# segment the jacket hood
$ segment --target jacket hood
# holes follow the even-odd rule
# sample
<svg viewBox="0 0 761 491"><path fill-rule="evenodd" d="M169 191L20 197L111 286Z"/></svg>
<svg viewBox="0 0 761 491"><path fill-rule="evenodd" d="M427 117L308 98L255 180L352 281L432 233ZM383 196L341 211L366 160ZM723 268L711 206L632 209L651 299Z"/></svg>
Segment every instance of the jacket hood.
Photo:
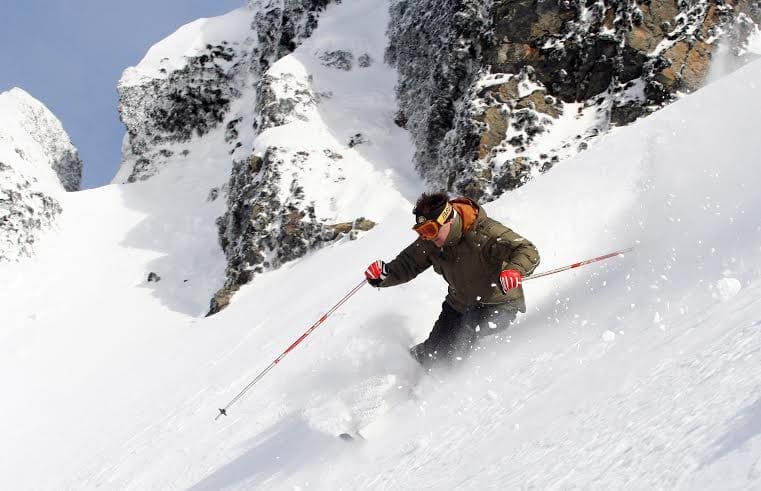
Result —
<svg viewBox="0 0 761 491"><path fill-rule="evenodd" d="M467 198L459 198L451 201L455 212L455 216L453 220L452 226L445 242L444 247L455 245L460 241L463 235L473 228L476 222L482 221L486 219L486 213L481 207L471 200Z"/></svg>

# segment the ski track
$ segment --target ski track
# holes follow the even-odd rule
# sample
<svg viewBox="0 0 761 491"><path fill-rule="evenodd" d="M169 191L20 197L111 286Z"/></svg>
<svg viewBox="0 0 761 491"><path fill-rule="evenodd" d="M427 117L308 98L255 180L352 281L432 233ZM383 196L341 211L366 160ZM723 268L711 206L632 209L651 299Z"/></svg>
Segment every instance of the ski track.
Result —
<svg viewBox="0 0 761 491"><path fill-rule="evenodd" d="M758 284L729 305L719 305L694 328L653 337L653 332L626 341L651 355L627 369L638 376L614 381L579 394L567 394L565 387L583 387L593 367L580 373L562 372L547 378L548 373L557 371L569 354L556 354L552 360L543 360L543 367L527 367L510 375L503 385L514 390L495 399L486 391L474 390L444 398L434 396L428 405L442 404L450 416L445 427L427 424L414 441L400 444L366 474L358 476L347 488L368 487L434 488L448 486L476 489L500 483L500 487L581 487L599 489L614 487L657 488L705 488L711 465L727 465L721 460L761 434L759 399L761 388L757 364L761 338L751 306L758 303L761 290ZM463 476L457 462L466 448L507 449L504 454L481 455L483 462ZM741 487L758 485L761 477L756 471ZM523 442L522 434L540 431L542 438ZM574 364L599 363L593 359L565 360ZM514 426L509 444L502 443L507 429ZM720 389L729 383L736 389L732 393ZM680 465L674 466L673 455L680 456ZM544 379L544 384L535 387L531 382ZM647 366L653 359L661 360L653 366ZM580 398L573 405L566 398ZM421 409L416 417L423 418L425 414ZM562 404L551 406L553 398ZM676 344L682 352L671 351ZM716 486L728 481L715 481Z"/></svg>

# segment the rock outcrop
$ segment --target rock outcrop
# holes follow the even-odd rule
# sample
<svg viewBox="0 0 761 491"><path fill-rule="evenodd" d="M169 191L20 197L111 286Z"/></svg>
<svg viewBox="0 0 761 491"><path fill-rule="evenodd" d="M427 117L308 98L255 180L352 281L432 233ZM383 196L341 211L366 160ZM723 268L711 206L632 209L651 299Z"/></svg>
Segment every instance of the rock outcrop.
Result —
<svg viewBox="0 0 761 491"><path fill-rule="evenodd" d="M400 118L412 134L417 148L416 166L432 185L487 200L522 184L534 172L547 170L558 161L586 148L588 141L614 125L625 125L673 100L680 94L698 89L704 82L719 44L726 42L731 64L743 64L742 45L761 18L761 8L757 2L738 0L730 2L661 0L616 2L600 0L587 2L522 0L475 1L407 0L394 2L387 59L399 69Z"/></svg>
<svg viewBox="0 0 761 491"><path fill-rule="evenodd" d="M221 245L228 259L226 284L212 299L210 313L215 313L226 306L233 293L242 285L250 281L255 274L278 267L287 262L301 257L310 251L342 238L354 239L359 232L371 229L376 224L361 216L351 222L339 223L326 223L325 219L318 217L313 204L309 202L293 170L305 165L310 157L307 152L295 152L270 146L262 157L252 155L247 159L235 162L229 186L228 211L218 221Z"/></svg>
<svg viewBox="0 0 761 491"><path fill-rule="evenodd" d="M211 302L210 313L215 313L225 306L236 290L258 273L281 265L327 243L344 237L351 238L374 224L361 218L349 223L332 223L328 218L319 216L292 174L308 160L309 153L295 145L286 149L273 146L253 151L255 138L267 130L305 119L305 112L313 109L320 96L313 93L306 82L288 73L273 74L268 71L274 63L295 50L316 28L320 12L329 4L330 0L265 0L249 2L248 8L209 21L225 26L218 38L208 39L206 45L186 49L183 55L161 55L161 46L154 47L139 66L126 70L119 86L121 118L127 128L122 166L116 181L133 182L152 178L174 163L193 158L191 148L221 146L228 149L224 158L232 168L228 183L208 190L208 201L226 198L227 212L217 220L221 247L227 259L226 282ZM339 51L324 54L323 63L341 70L354 65L367 67L373 61L366 53L355 58ZM329 163L343 158L337 153L325 148L319 157ZM200 31L200 26L191 24L182 29Z"/></svg>
<svg viewBox="0 0 761 491"><path fill-rule="evenodd" d="M235 14L236 19L225 21L237 26L233 31L192 49L194 54L162 57L158 54L149 55L136 67L126 70L118 87L120 102L120 117L128 130L123 147L123 163L117 180L128 182L147 179L162 169L175 155L178 145L203 136L226 121L228 142L236 140L239 121L229 117L232 103L251 90L251 84L261 77L274 61L293 51L301 39L310 35L316 24L317 14L330 0L264 0L248 2L250 11ZM202 29L191 24L182 29Z"/></svg>
<svg viewBox="0 0 761 491"><path fill-rule="evenodd" d="M28 172L16 171L15 166L0 160L0 262L17 260L23 257L31 257L34 253L36 244L46 230L50 228L62 211L59 200L51 193L39 186L39 180Z"/></svg>
<svg viewBox="0 0 761 491"><path fill-rule="evenodd" d="M224 121L232 100L240 96L239 86L247 68L246 59L247 53L241 52L238 45L231 46L225 41L215 45L208 44L200 54L186 58L186 63L182 68L171 71L161 68L166 77L143 80L136 84L131 80L119 84L120 116L127 129L123 150L122 178L127 182L147 179L158 172L175 154L175 145L189 142L194 137L201 137Z"/></svg>
<svg viewBox="0 0 761 491"><path fill-rule="evenodd" d="M758 6L747 0L714 3L707 0L597 1L537 0L392 0L385 59L398 70L396 124L409 130L416 148L415 165L430 185L486 201L524 183L528 178L585 149L593 139L613 126L628 124L704 84L718 46L724 41L737 64L742 62L739 49L760 18ZM342 152L372 143L362 131L342 135L342 149L267 136L288 133L281 128L292 124L305 131L321 102L334 96L329 92L316 93L307 67L347 75L377 63L369 53L336 43L318 46L283 69L281 61L312 35L329 0L250 0L246 8L184 27L165 45L156 45L138 67L126 71L119 87L122 119L127 127L123 165L116 180L133 182L151 178L171 166L181 167L194 158L193 152L204 152L204 160L231 172L203 191L209 202L225 199L226 211L216 222L227 265L225 284L212 299L210 314L224 307L238 288L260 272L277 267L331 241L351 237L373 225L359 216L340 218L316 205L320 191L306 190L303 179L317 168L333 184L347 178L341 166ZM206 149L224 149L211 157ZM178 50L178 38L189 44Z"/></svg>
<svg viewBox="0 0 761 491"><path fill-rule="evenodd" d="M58 118L44 105L22 89L14 88L0 95L3 99L4 118L10 120L5 125L4 131L7 136L16 131L20 134L28 136L31 141L17 147L22 151L26 148L27 157L30 162L52 168L56 175L62 187L68 192L80 190L83 165L76 148L72 143ZM22 141L26 138L17 138L15 140ZM16 126L15 130L9 126Z"/></svg>
<svg viewBox="0 0 761 491"><path fill-rule="evenodd" d="M82 163L76 150L58 119L41 103L21 89L15 88L0 95L0 261L9 261L33 255L36 244L62 211L60 196L63 192L78 190L81 182Z"/></svg>

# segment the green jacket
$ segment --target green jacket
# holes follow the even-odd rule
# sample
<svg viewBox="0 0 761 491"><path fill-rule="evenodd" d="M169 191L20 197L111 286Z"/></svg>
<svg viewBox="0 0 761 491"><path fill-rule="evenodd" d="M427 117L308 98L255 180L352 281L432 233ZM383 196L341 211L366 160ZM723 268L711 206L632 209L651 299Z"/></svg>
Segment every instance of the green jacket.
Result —
<svg viewBox="0 0 761 491"><path fill-rule="evenodd" d="M432 265L435 272L443 276L449 285L446 301L457 311L463 312L482 305L503 305L525 313L526 309L522 286L512 289L505 296L499 286L499 275L502 270L517 269L524 276L530 275L539 263L539 253L532 243L495 220L488 218L485 211L469 199L453 200L457 214L446 242L440 249L433 242L419 238L405 249L392 261L386 264L387 276L379 286L389 287L410 281Z"/></svg>

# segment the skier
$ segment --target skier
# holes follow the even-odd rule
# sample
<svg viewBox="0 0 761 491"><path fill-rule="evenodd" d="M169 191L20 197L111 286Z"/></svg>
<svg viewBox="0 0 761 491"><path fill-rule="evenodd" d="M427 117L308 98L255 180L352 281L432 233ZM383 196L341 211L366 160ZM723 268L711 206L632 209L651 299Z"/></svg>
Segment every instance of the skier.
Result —
<svg viewBox="0 0 761 491"><path fill-rule="evenodd" d="M440 363L450 363L465 358L480 338L506 329L520 312L527 311L521 284L523 277L531 274L539 263L539 253L532 243L497 221L487 217L486 213L479 205L467 198L450 199L445 192L429 194L425 193L419 198L413 211L416 221L413 229L419 234L419 238L388 263L376 259L365 271L367 282L376 287L389 287L410 281L432 265L435 272L443 276L449 287L441 312L426 340L410 349L412 355L425 369Z"/></svg>

